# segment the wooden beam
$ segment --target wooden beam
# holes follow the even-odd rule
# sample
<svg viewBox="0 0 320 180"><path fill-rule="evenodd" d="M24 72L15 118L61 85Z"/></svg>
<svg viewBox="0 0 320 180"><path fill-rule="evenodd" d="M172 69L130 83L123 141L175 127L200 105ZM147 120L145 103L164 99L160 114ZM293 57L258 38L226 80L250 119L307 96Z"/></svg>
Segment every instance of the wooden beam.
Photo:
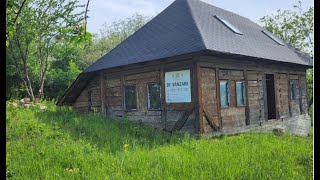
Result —
<svg viewBox="0 0 320 180"><path fill-rule="evenodd" d="M121 76L120 83L121 92L122 96L122 110L124 114L125 112L126 109L125 108L125 100L124 85L125 81L124 76Z"/></svg>
<svg viewBox="0 0 320 180"><path fill-rule="evenodd" d="M275 97L276 113L276 119L279 119L279 104L278 99L279 101L278 94L279 96L278 85L278 73L275 73L274 76L274 83Z"/></svg>
<svg viewBox="0 0 320 180"><path fill-rule="evenodd" d="M303 112L302 99L301 81L301 77L302 76L298 75L298 80L299 94L299 101L300 113L302 116Z"/></svg>
<svg viewBox="0 0 320 180"><path fill-rule="evenodd" d="M268 106L267 91L266 78L266 74L264 73L262 73L262 79L263 87L263 91L264 95L263 93L264 107L264 115L265 121L268 121Z"/></svg>
<svg viewBox="0 0 320 180"><path fill-rule="evenodd" d="M246 103L245 101L246 105L245 109L246 121L246 125L250 125L250 116L249 118L250 112L249 104L248 95L248 81L247 70L244 70L245 87L245 93Z"/></svg>
<svg viewBox="0 0 320 180"><path fill-rule="evenodd" d="M199 123L200 133L204 133L203 120L203 112L202 95L202 88L201 73L201 69L199 65L199 62L196 62L195 66L196 72L196 76L197 92L198 106L198 110L197 108L199 115Z"/></svg>
<svg viewBox="0 0 320 180"><path fill-rule="evenodd" d="M106 105L105 98L105 82L103 72L102 70L100 73L100 90L101 106L101 112L103 116L106 116L106 107L105 103Z"/></svg>
<svg viewBox="0 0 320 180"><path fill-rule="evenodd" d="M162 109L161 118L162 129L166 129L167 110L166 98L165 91L165 78L164 65L162 64L160 68L160 74L161 90L161 105Z"/></svg>
<svg viewBox="0 0 320 180"><path fill-rule="evenodd" d="M207 121L211 127L214 131L218 131L219 129L219 128L214 122L211 115L207 110L206 112L206 110L203 106L203 113Z"/></svg>
<svg viewBox="0 0 320 180"><path fill-rule="evenodd" d="M222 125L221 110L221 106L220 91L219 73L219 69L217 66L215 69L216 85L217 99L216 97L217 101L217 108L219 123L219 127L221 131L222 129Z"/></svg>
<svg viewBox="0 0 320 180"><path fill-rule="evenodd" d="M288 86L288 103L289 113L290 117L292 117L291 102L291 92L290 79L290 75L288 72L287 76Z"/></svg>
<svg viewBox="0 0 320 180"><path fill-rule="evenodd" d="M198 97L199 99L198 92L198 88L197 71L197 67L196 63L197 59L196 57L193 57L194 63L192 69L192 102L193 106L195 110L195 123L194 121L195 131L198 133L202 133L200 127L200 119Z"/></svg>
<svg viewBox="0 0 320 180"><path fill-rule="evenodd" d="M183 127L189 117L195 109L196 108L192 108L192 109L185 111L179 119L175 124L171 130L171 132L178 131Z"/></svg>

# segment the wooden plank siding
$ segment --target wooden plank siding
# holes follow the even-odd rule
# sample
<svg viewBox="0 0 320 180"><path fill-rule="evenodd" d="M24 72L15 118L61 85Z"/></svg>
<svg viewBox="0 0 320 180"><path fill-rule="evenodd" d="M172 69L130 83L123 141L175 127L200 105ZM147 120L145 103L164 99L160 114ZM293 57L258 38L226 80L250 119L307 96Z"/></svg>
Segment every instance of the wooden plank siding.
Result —
<svg viewBox="0 0 320 180"><path fill-rule="evenodd" d="M233 59L204 56L184 56L184 58L179 58L173 59L169 58L165 61L156 61L138 65L131 65L102 71L89 81L87 85L74 102L73 107L81 112L87 112L90 105L109 116L116 117L122 117L126 115L130 120L141 122L160 129L169 130L178 130L181 132L196 133L200 132L206 134L225 129L241 127L248 125L257 124L267 120L268 112L267 106L266 83L265 74L274 74L277 119L308 113L307 91L305 69L298 66L291 66L277 65L277 63L261 63L243 60L239 61ZM192 102L188 103L167 103L165 96L165 72L172 71L185 70L190 69L191 97ZM148 94L147 83L161 83L161 110L148 110ZM131 111L125 111L124 102L124 86L133 85L136 87L137 105L137 110ZM226 80L229 82L230 102L230 107L226 108L221 108L220 91L220 80ZM245 82L245 106L237 106L236 87L236 81L240 80ZM290 79L298 80L298 96L295 101L290 99Z"/></svg>

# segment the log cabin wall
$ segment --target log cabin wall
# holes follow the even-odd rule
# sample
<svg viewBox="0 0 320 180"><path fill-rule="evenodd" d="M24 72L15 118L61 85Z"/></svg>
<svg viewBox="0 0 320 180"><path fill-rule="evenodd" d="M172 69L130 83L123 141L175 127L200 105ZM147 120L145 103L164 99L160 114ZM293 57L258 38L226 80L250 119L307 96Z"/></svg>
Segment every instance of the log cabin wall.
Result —
<svg viewBox="0 0 320 180"><path fill-rule="evenodd" d="M214 123L217 127L221 127L219 120L217 93L216 78L216 70L211 68L201 68L201 75L202 97L202 102L204 111L211 117ZM214 131L209 122L209 119L204 116L202 117L204 133L209 133Z"/></svg>
<svg viewBox="0 0 320 180"><path fill-rule="evenodd" d="M229 106L225 108L221 106L221 115L222 127L224 128L245 126L245 121L246 117L245 110L245 106L238 106L236 102L236 81L240 80L244 81L244 76L243 71L235 70L231 70L221 69L219 72L219 80L224 80L228 81L229 85Z"/></svg>
<svg viewBox="0 0 320 180"><path fill-rule="evenodd" d="M260 71L247 71L247 95L248 103L247 103L249 111L248 116L249 124L257 124L260 122L265 120L265 115L264 91L264 82L263 84L264 77L263 79L264 74Z"/></svg>
<svg viewBox="0 0 320 180"><path fill-rule="evenodd" d="M294 67L281 65L277 65L270 63L257 63L250 61L219 58L210 56L197 56L181 59L170 59L165 62L156 61L140 65L132 65L122 68L102 71L102 76L98 75L90 80L88 84L78 97L72 106L80 112L101 111L101 105L106 109L105 111L108 116L115 117L121 117L128 116L129 120L139 121L160 129L165 129L169 131L179 131L193 133L201 132L209 133L220 130L245 127L267 121L265 82L265 74L274 74L277 109L278 118L296 116L307 113L307 99L305 69L298 67ZM165 72L184 70L190 69L190 77L192 102L188 103L169 103L165 102L165 91L164 80ZM147 83L161 83L161 110L148 110L148 94ZM124 105L124 86L135 86L137 101L137 110L126 111ZM220 90L220 79L229 82L230 103L228 108L221 107ZM245 82L245 106L237 106L236 87L236 81L241 81ZM298 82L296 96L294 100L290 100L290 80L295 80Z"/></svg>
<svg viewBox="0 0 320 180"><path fill-rule="evenodd" d="M277 119L291 117L293 116L298 117L298 115L307 113L307 98L305 69L300 67L275 64L271 63L261 63L243 60L239 60L223 58L219 58L210 56L200 56L200 64L201 68L204 72L211 71L211 75L208 76L202 75L203 87L203 104L204 108L210 109L212 113L215 113L214 105L210 104L214 99L209 94L214 94L215 90L209 90L205 87L216 87L213 89L218 90L219 86L215 77L214 69L219 69L219 80L226 80L229 82L230 94L230 106L227 108L221 108L221 112L222 129L229 129L243 127L250 125L258 124L268 121L266 105L267 101L265 89L265 74L274 74L274 78L276 102ZM235 91L235 80L245 80L247 93L246 95L247 101L246 107L237 107L235 103L236 102ZM295 100L290 100L290 80L297 80L298 84L296 87L296 95ZM205 132L212 132L208 125L205 118L203 118ZM217 97L216 102L220 102Z"/></svg>
<svg viewBox="0 0 320 180"><path fill-rule="evenodd" d="M85 113L90 111L99 112L101 111L101 104L100 85L100 80L99 76L95 76L88 84L78 97L74 103L73 106L74 109L80 112L84 112Z"/></svg>
<svg viewBox="0 0 320 180"><path fill-rule="evenodd" d="M194 61L192 58L183 59L183 66L181 66L181 62L158 63L137 68L129 68L129 67L113 71L107 70L103 71L104 95L104 99L107 115L114 118L127 116L131 120L141 122L152 126L159 129L164 129L170 131L175 131L195 133L196 121L195 105L193 102L195 99L194 88L193 84L194 80L193 70L194 66ZM192 98L192 102L188 103L166 103L164 93L164 76L165 72L178 71L181 70L190 70L190 78ZM148 90L147 85L150 83L161 83L161 110L152 110L148 109ZM137 101L137 110L126 111L124 106L124 86L135 86Z"/></svg>

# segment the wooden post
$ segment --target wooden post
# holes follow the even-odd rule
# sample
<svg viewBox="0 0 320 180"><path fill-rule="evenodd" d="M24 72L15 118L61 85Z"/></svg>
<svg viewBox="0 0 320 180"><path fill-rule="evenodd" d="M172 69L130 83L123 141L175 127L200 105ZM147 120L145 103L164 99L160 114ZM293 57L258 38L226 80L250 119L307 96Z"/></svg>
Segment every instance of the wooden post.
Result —
<svg viewBox="0 0 320 180"><path fill-rule="evenodd" d="M267 91L266 78L266 74L262 72L262 78L263 88L263 92L264 108L264 115L265 121L268 121L268 106Z"/></svg>
<svg viewBox="0 0 320 180"><path fill-rule="evenodd" d="M101 99L101 112L103 116L106 116L106 110L105 95L105 85L104 74L102 70L100 73L100 93L101 97L100 95Z"/></svg>
<svg viewBox="0 0 320 180"><path fill-rule="evenodd" d="M247 70L244 70L245 87L245 92L246 90L245 94L246 98L246 103L245 101L246 105L245 109L246 121L246 125L250 125L250 116L249 118L250 112L249 106L248 95L248 83Z"/></svg>
<svg viewBox="0 0 320 180"><path fill-rule="evenodd" d="M275 97L276 113L276 119L279 119L279 105L278 98L279 100L278 96L279 94L278 87L278 75L276 72L274 75L274 83Z"/></svg>
<svg viewBox="0 0 320 180"><path fill-rule="evenodd" d="M308 114L309 112L309 108L308 93L308 87L307 74L305 74L305 90L306 88L305 93L306 99L305 97L306 103L305 101L306 105L304 106L306 106L305 110L306 110L305 114Z"/></svg>
<svg viewBox="0 0 320 180"><path fill-rule="evenodd" d="M199 127L200 133L204 133L203 120L203 112L202 95L202 89L201 85L202 87L201 74L201 69L198 62L197 61L195 65L196 73L196 81L197 87L198 109L197 108L199 115Z"/></svg>
<svg viewBox="0 0 320 180"><path fill-rule="evenodd" d="M166 101L165 90L165 78L164 65L162 64L160 68L160 73L161 89L161 104L162 110L161 117L162 129L166 129L166 125L167 111Z"/></svg>
<svg viewBox="0 0 320 180"><path fill-rule="evenodd" d="M124 114L126 109L125 108L125 99L124 84L124 80L125 82L124 76L121 76L120 85L122 97L122 108Z"/></svg>
<svg viewBox="0 0 320 180"><path fill-rule="evenodd" d="M292 117L291 102L291 91L290 78L290 74L287 74L288 82L288 103L289 113L290 117Z"/></svg>
<svg viewBox="0 0 320 180"><path fill-rule="evenodd" d="M299 94L299 100L300 114L301 116L303 113L302 101L302 97L301 82L301 77L302 76L298 75L298 80Z"/></svg>
<svg viewBox="0 0 320 180"><path fill-rule="evenodd" d="M217 109L218 115L219 125L219 129L222 130L222 125L221 110L221 105L220 92L220 88L219 73L219 68L216 67L215 70L216 85L217 99L216 97L217 101Z"/></svg>

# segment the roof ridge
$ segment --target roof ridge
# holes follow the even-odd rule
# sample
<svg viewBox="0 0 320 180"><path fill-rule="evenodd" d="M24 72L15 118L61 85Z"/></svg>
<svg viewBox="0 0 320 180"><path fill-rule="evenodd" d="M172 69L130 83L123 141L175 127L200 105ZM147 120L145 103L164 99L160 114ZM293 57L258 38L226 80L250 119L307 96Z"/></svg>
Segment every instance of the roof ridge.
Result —
<svg viewBox="0 0 320 180"><path fill-rule="evenodd" d="M204 45L204 49L207 50L208 48L208 47L205 40L203 33L201 32L201 28L198 22L198 21L195 20L195 14L193 10L191 4L190 6L190 1L196 1L203 2L200 0L186 0L187 2L188 7L190 10L191 16L193 21L197 28L199 34L201 38L202 44ZM205 3L204 1L203 3Z"/></svg>

